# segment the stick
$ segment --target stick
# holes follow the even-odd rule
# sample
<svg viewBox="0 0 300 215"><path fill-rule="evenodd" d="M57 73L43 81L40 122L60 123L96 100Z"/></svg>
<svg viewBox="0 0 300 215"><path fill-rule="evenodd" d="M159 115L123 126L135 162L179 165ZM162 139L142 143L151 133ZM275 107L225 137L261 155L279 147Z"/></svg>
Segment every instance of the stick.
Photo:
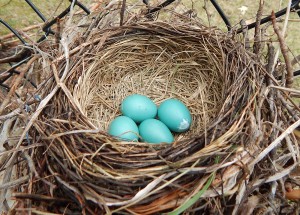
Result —
<svg viewBox="0 0 300 215"><path fill-rule="evenodd" d="M57 25L57 31L55 33L55 45L56 49L59 49L59 46L61 34L61 23L59 18L57 18L57 23L56 21Z"/></svg>
<svg viewBox="0 0 300 215"><path fill-rule="evenodd" d="M260 25L260 20L261 22L262 15L264 4L264 0L260 0L259 8L257 12L256 19L255 33L254 40L253 50L256 55L258 55L260 51L261 46L260 42L261 43Z"/></svg>
<svg viewBox="0 0 300 215"><path fill-rule="evenodd" d="M48 201L60 202L64 203L71 202L71 200L69 199L60 198L50 197L45 195L35 194L19 193L15 193L14 192L13 197L21 199L30 199L38 201L45 201L50 202Z"/></svg>
<svg viewBox="0 0 300 215"><path fill-rule="evenodd" d="M124 17L126 5L126 0L123 0L121 9L120 14L120 26L124 25L123 24Z"/></svg>
<svg viewBox="0 0 300 215"><path fill-rule="evenodd" d="M272 76L274 75L273 73L272 67L274 63L275 57L275 50L274 46L270 43L268 45L268 62L266 66L266 69L268 73ZM269 102L269 106L271 111L270 112L270 116L272 123L275 119L275 112L274 95L274 90L271 89L270 91L269 98L270 96ZM267 86L270 86L272 83L272 81L266 74L265 79L266 77Z"/></svg>
<svg viewBox="0 0 300 215"><path fill-rule="evenodd" d="M14 82L10 90L5 99L2 103L0 107L0 116L4 110L11 100L11 98L15 92L20 83L23 78L25 74L29 69L31 65L39 56L37 55L33 57L28 61L28 62L24 68L23 68L18 76Z"/></svg>
<svg viewBox="0 0 300 215"><path fill-rule="evenodd" d="M289 18L291 9L292 1L293 0L288 0L288 6L287 4L286 14L283 27L282 32L283 35L285 36L287 28ZM274 63L272 69L272 70L276 70L275 69L277 62L277 61L279 57L279 47L276 52Z"/></svg>
<svg viewBox="0 0 300 215"><path fill-rule="evenodd" d="M300 120L297 121L286 129L281 135L270 144L269 144L267 148L266 148L258 155L256 157L253 161L249 164L250 168L253 168L255 164L256 164L264 158L268 153L279 145L285 137L291 134L296 128L300 126Z"/></svg>
<svg viewBox="0 0 300 215"><path fill-rule="evenodd" d="M39 23L41 24L37 24L35 25L29 26L20 30L16 30L20 33L21 36L22 34L22 32L26 32L42 26L44 23ZM9 34L4 35L0 37L0 39L1 41L11 38L15 36L13 33L9 33Z"/></svg>
<svg viewBox="0 0 300 215"><path fill-rule="evenodd" d="M0 185L0 190L3 189L7 189L13 187L14 187L25 182L28 182L29 178L29 176L27 175L24 176L15 180L11 181L8 182Z"/></svg>
<svg viewBox="0 0 300 215"><path fill-rule="evenodd" d="M212 14L208 11L207 5L207 1L209 0L204 0L204 4L203 9L205 10L207 17L208 22L208 26L211 26L211 18Z"/></svg>
<svg viewBox="0 0 300 215"><path fill-rule="evenodd" d="M286 44L283 36L278 26L277 27L276 19L274 11L272 11L272 13L271 17L274 30L277 35L279 42L281 51L285 61L287 73L286 84L285 84L287 88L290 88L292 86L293 82L293 71L291 62L288 55L288 48Z"/></svg>
<svg viewBox="0 0 300 215"><path fill-rule="evenodd" d="M244 45L246 50L250 50L250 42L249 38L247 25L245 21L245 20L242 19L240 22L241 28L242 26L242 31L244 39Z"/></svg>
<svg viewBox="0 0 300 215"><path fill-rule="evenodd" d="M25 47L26 48L22 48L19 52L12 56L10 56L0 59L0 64L6 63L17 62L18 62L29 56L31 51Z"/></svg>
<svg viewBox="0 0 300 215"><path fill-rule="evenodd" d="M5 48L6 49L12 47L14 47L20 44L20 40L19 39L15 39L15 40L4 42L3 41L0 45L1 50L3 48L4 49Z"/></svg>
<svg viewBox="0 0 300 215"><path fill-rule="evenodd" d="M299 90L292 88L288 88L277 86L271 85L268 87L278 89L284 91L285 91L296 94L300 95L300 90Z"/></svg>
<svg viewBox="0 0 300 215"><path fill-rule="evenodd" d="M266 68L267 72L273 76L274 75L273 72L272 67L274 63L275 57L275 50L274 46L270 43L269 45L268 43L268 62ZM271 80L268 76L267 78L267 84L270 85L271 85Z"/></svg>
<svg viewBox="0 0 300 215"><path fill-rule="evenodd" d="M3 121L4 121L17 115L20 113L21 113L21 109L19 108L15 109L14 111L12 111L6 115L1 115L0 118L0 122ZM0 98L1 100L1 96Z"/></svg>

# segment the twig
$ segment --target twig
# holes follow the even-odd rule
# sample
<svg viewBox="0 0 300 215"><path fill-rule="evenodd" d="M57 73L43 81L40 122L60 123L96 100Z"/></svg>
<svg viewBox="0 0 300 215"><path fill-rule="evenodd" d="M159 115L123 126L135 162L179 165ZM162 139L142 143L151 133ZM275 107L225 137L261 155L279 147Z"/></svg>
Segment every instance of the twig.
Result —
<svg viewBox="0 0 300 215"><path fill-rule="evenodd" d="M274 63L275 57L275 49L272 43L269 43L268 46L268 62L266 67L267 73L273 77L274 77L274 72L272 69ZM275 91L272 89L270 89L268 102L270 110L269 112L270 114L270 119L273 123L275 121L277 113L277 111L274 100ZM273 141L276 139L275 132L276 132L274 128L272 127L271 131L270 140ZM266 80L267 86L269 86L273 83L272 82L271 78L267 75L265 76Z"/></svg>
<svg viewBox="0 0 300 215"><path fill-rule="evenodd" d="M59 198L51 197L44 195L34 194L18 193L13 193L13 197L21 199L29 199L41 201L45 201L50 202L48 201L61 202L71 202L71 200L69 199Z"/></svg>
<svg viewBox="0 0 300 215"><path fill-rule="evenodd" d="M28 181L29 180L29 176L27 175L25 176L24 176L13 181L10 181L6 183L0 185L0 190L3 189L7 189L18 185Z"/></svg>
<svg viewBox="0 0 300 215"><path fill-rule="evenodd" d="M5 115L1 115L0 117L0 121L4 121L17 115L20 113L21 113L21 109L19 108L16 109Z"/></svg>
<svg viewBox="0 0 300 215"><path fill-rule="evenodd" d="M98 25L103 18L105 16L101 13L99 13L95 19L93 19L92 23L90 25L87 30L84 34L83 37L84 41L90 41L87 39L89 35L90 35L92 31L95 27L96 27L97 23Z"/></svg>
<svg viewBox="0 0 300 215"><path fill-rule="evenodd" d="M295 89L291 88L287 88L278 86L270 85L269 87L277 89L284 91L290 92L296 94L300 95L300 90Z"/></svg>
<svg viewBox="0 0 300 215"><path fill-rule="evenodd" d="M15 147L16 151L21 145L29 129L30 129L34 122L45 107L48 103L53 97L60 88L57 84L52 90L39 104L35 112L32 114L30 119L20 136L19 140L16 144ZM32 63L40 56L36 55L31 59L29 61L18 77L10 91L6 100L1 104L0 111L0 116L5 107L9 102L12 95L15 91L21 80L24 75L29 68ZM66 77L69 70L69 53L68 44L66 40L67 35L63 35L63 37L61 41L64 51L64 56L66 60L66 64L62 75L59 82L63 82ZM7 166L7 170L4 175L3 183L5 183L9 181L11 177L11 173L13 168L14 163L17 158L18 153L17 151L13 153L12 154L6 165ZM5 189L0 191L0 208L4 207L5 198L6 198L7 189Z"/></svg>
<svg viewBox="0 0 300 215"><path fill-rule="evenodd" d="M108 36L112 36L114 34L106 33L108 34L104 34L103 37L98 38L93 40L90 42L86 42L81 44L75 48L69 51L69 56L71 56L75 54L81 50L85 47L90 45L95 44L98 42L102 43L103 44L107 38ZM53 59L53 63L56 63L61 61L65 59L65 55L62 55L58 57L54 60Z"/></svg>
<svg viewBox="0 0 300 215"><path fill-rule="evenodd" d="M30 59L24 68L23 68L18 76L14 82L6 98L2 103L0 107L0 115L1 115L5 108L9 103L11 99L11 98L15 92L20 83L23 78L25 74L29 69L33 62L38 59L38 57L40 56L36 55Z"/></svg>
<svg viewBox="0 0 300 215"><path fill-rule="evenodd" d="M298 120L290 126L275 140L270 144L259 154L256 157L249 165L250 168L253 168L255 164L256 164L260 161L269 153L281 143L284 138L292 133L296 128L300 126L300 120Z"/></svg>
<svg viewBox="0 0 300 215"><path fill-rule="evenodd" d="M250 42L249 38L247 25L245 21L245 20L242 19L240 22L241 28L242 26L242 31L244 39L244 45L246 50L249 50L250 48Z"/></svg>
<svg viewBox="0 0 300 215"><path fill-rule="evenodd" d="M274 63L275 57L275 50L274 46L270 43L269 45L268 43L268 62L266 68L267 72L272 75L273 75L273 72L272 67ZM268 76L267 79L267 84L270 85L271 85L272 82L270 78Z"/></svg>
<svg viewBox="0 0 300 215"><path fill-rule="evenodd" d="M289 18L291 7L292 0L289 0L288 3L286 11L286 16L284 22L282 33L284 35L285 35L287 28ZM279 48L276 52L274 63L272 68L273 68L274 71L275 69L275 67L277 63L277 61L279 57Z"/></svg>
<svg viewBox="0 0 300 215"><path fill-rule="evenodd" d="M280 94L278 90L277 92L277 96L291 116L293 118L296 120L299 120L299 118L297 114L296 115L296 111L294 107L293 109L288 103L286 100L287 99L283 97L281 93Z"/></svg>
<svg viewBox="0 0 300 215"><path fill-rule="evenodd" d="M126 6L126 0L123 0L121 9L120 14L120 26L122 26L123 25L124 17Z"/></svg>
<svg viewBox="0 0 300 215"><path fill-rule="evenodd" d="M17 150L13 148L12 149L1 152L0 151L0 156L2 159L2 157L10 154L11 153L15 152L19 152L31 149L38 147L40 147L44 145L41 143L37 143L39 144L32 144L28 146L23 146L21 147Z"/></svg>
<svg viewBox="0 0 300 215"><path fill-rule="evenodd" d="M289 174L294 170L297 165L298 164L293 164L293 165L287 168L282 168L282 170L278 172L273 175L266 177L262 179L256 179L254 182L253 186L259 186L264 183L267 183L278 180L284 177Z"/></svg>
<svg viewBox="0 0 300 215"><path fill-rule="evenodd" d="M292 22L300 22L300 20L298 19L290 19L287 21Z"/></svg>
<svg viewBox="0 0 300 215"><path fill-rule="evenodd" d="M269 22L267 23L261 28L260 33L261 36L260 41L261 42L260 47L264 48L265 46L265 44L266 42L270 42L268 35L266 39L265 37L266 37L267 30L272 24L273 23ZM273 63L271 66L275 65L274 64L274 60ZM275 55L275 50L274 52L274 57ZM259 57L261 57L260 55Z"/></svg>
<svg viewBox="0 0 300 215"><path fill-rule="evenodd" d="M55 43L56 49L59 49L59 45L61 36L61 21L58 17L56 22L57 24L57 31L55 33Z"/></svg>
<svg viewBox="0 0 300 215"><path fill-rule="evenodd" d="M287 73L286 83L286 87L290 88L292 86L293 82L293 71L292 67L291 62L288 55L288 48L286 44L283 36L278 26L277 27L276 19L274 11L272 11L272 13L271 17L274 30L277 35L279 42L281 51L285 61Z"/></svg>
<svg viewBox="0 0 300 215"><path fill-rule="evenodd" d="M40 27L43 26L44 23L39 23L41 24L34 25L24 28L20 30L17 30L22 37L22 32L26 32ZM11 38L15 36L16 35L12 33L8 33L10 34L7 34L3 36L0 37L0 40L3 41L7 39Z"/></svg>
<svg viewBox="0 0 300 215"><path fill-rule="evenodd" d="M208 26L211 26L211 16L212 16L210 12L208 10L207 5L207 1L209 0L205 0L204 3L203 9L205 10L207 17L208 22Z"/></svg>
<svg viewBox="0 0 300 215"><path fill-rule="evenodd" d="M18 62L29 56L31 52L28 48L24 47L26 48L22 48L21 51L12 56L7 57L0 59L0 64L6 63L17 62Z"/></svg>
<svg viewBox="0 0 300 215"><path fill-rule="evenodd" d="M27 151L26 150L23 154L24 157L27 161L28 166L31 173L34 173L37 178L39 178L41 177L37 174L39 173L37 172L33 161L29 155Z"/></svg>
<svg viewBox="0 0 300 215"><path fill-rule="evenodd" d="M7 41L8 42L3 42L0 44L0 48L6 48L4 49L8 48L15 47L20 44L20 40L18 39L13 39L15 40Z"/></svg>
<svg viewBox="0 0 300 215"><path fill-rule="evenodd" d="M262 16L263 9L264 5L264 0L260 0L259 8L257 12L256 19L255 33L254 37L254 41L253 50L256 55L258 55L260 51L261 46L261 42L260 39L261 41L260 27L260 23Z"/></svg>

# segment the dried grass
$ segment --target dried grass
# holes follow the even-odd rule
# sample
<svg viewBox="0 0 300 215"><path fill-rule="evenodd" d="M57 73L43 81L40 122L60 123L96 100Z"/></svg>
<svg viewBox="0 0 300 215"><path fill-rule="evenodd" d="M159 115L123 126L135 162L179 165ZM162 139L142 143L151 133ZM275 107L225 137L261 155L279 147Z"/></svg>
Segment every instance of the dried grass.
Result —
<svg viewBox="0 0 300 215"><path fill-rule="evenodd" d="M206 125L210 123L219 110L222 104L223 80L222 81L223 67L222 68L223 60L222 51L218 46L217 41L211 41L215 44L210 43L204 38L199 38L199 43L191 43L187 36L181 38L176 36L142 35L137 34L121 40L106 47L94 50L90 57L85 57L84 61L87 62L92 59L94 62L90 64L86 63L86 73L83 73L78 82L73 93L74 97L78 102L83 112L94 125L104 131L106 131L110 122L117 116L121 114L119 108L121 103L126 96L136 93L148 96L158 105L167 98L178 98L186 104L193 116L193 124L189 132L183 134L180 138L177 134L176 140L182 139L184 136L193 137L205 130ZM214 49L214 54L207 51Z"/></svg>

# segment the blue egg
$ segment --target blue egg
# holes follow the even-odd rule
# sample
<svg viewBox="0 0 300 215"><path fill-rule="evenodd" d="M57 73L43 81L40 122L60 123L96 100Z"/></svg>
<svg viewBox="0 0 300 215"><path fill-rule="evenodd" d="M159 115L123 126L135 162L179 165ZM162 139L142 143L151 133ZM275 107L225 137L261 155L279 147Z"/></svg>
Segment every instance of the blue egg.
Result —
<svg viewBox="0 0 300 215"><path fill-rule="evenodd" d="M187 107L180 101L177 99L168 99L161 103L158 109L158 116L159 120L163 122L171 131L176 132L182 132L187 131L190 127L192 120L191 114Z"/></svg>
<svg viewBox="0 0 300 215"><path fill-rule="evenodd" d="M108 133L113 136L120 140L131 141L138 141L139 136L139 132L138 127L134 121L128 117L124 116L119 116L112 121L109 126Z"/></svg>
<svg viewBox="0 0 300 215"><path fill-rule="evenodd" d="M156 143L154 144L161 143L172 143L174 140L174 138L171 132L165 124L164 124L160 121L156 119L148 119L144 121L139 125L139 131L143 141L150 143Z"/></svg>
<svg viewBox="0 0 300 215"><path fill-rule="evenodd" d="M124 99L121 105L121 111L123 115L129 117L137 123L139 123L147 119L154 118L156 118L155 117L157 113L157 108L154 102L149 98L143 95L138 94L134 94L129 96Z"/></svg>

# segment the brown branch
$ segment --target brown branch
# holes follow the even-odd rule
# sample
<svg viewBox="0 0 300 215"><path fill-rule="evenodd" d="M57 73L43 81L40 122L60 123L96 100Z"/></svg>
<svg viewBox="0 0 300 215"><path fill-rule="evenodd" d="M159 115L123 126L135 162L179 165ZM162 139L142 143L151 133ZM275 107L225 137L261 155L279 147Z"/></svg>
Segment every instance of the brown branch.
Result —
<svg viewBox="0 0 300 215"><path fill-rule="evenodd" d="M19 39L15 39L10 41L5 42L1 42L0 47L0 49L6 49L15 47L20 44L20 40Z"/></svg>
<svg viewBox="0 0 300 215"><path fill-rule="evenodd" d="M17 62L18 62L24 59L29 56L31 51L28 49L27 48L23 48L21 51L16 54L12 56L6 57L0 59L0 64L6 63Z"/></svg>
<svg viewBox="0 0 300 215"><path fill-rule="evenodd" d="M61 21L58 17L57 19L57 23L56 21L57 25L57 31L55 33L55 45L56 49L59 49L60 40L61 36L61 22L59 21Z"/></svg>
<svg viewBox="0 0 300 215"><path fill-rule="evenodd" d="M120 26L124 25L123 24L125 11L126 5L126 0L123 0L121 9L120 14Z"/></svg>
<svg viewBox="0 0 300 215"><path fill-rule="evenodd" d="M91 33L94 28L96 28L96 27L100 22L103 18L105 16L101 13L99 13L95 19L94 18L92 22L89 26L87 30L84 34L83 37L84 41L90 41L87 39L88 37Z"/></svg>
<svg viewBox="0 0 300 215"><path fill-rule="evenodd" d="M261 40L260 27L260 23L262 16L264 4L264 0L260 0L259 8L257 12L256 19L255 33L254 38L254 46L253 44L254 53L258 55L260 51L261 47Z"/></svg>
<svg viewBox="0 0 300 215"><path fill-rule="evenodd" d="M273 76L273 72L274 73L272 69L274 63L275 57L275 50L274 46L270 43L269 45L268 43L268 62L266 68L267 72L272 76ZM270 117L272 122L274 122L275 118L275 113L276 113L275 109L274 98L274 90L271 89L269 102L269 106L271 111L270 112ZM268 86L270 86L272 84L272 80L266 75L266 81ZM273 141L275 138L271 140Z"/></svg>
<svg viewBox="0 0 300 215"><path fill-rule="evenodd" d="M288 55L288 48L285 42L284 37L277 24L275 14L273 10L271 16L271 17L274 30L278 38L280 46L281 51L285 61L287 73L287 76L285 85L288 89L289 88L292 86L293 82L293 71L291 62Z"/></svg>
<svg viewBox="0 0 300 215"><path fill-rule="evenodd" d="M14 82L12 86L5 99L0 106L0 115L2 114L4 110L11 100L11 98L14 94L16 90L19 85L25 74L29 69L32 64L39 56L38 55L34 55L36 56L32 57L21 71L20 73Z"/></svg>
<svg viewBox="0 0 300 215"><path fill-rule="evenodd" d="M244 39L244 46L246 50L249 50L250 48L250 42L249 38L247 25L245 21L245 20L242 19L240 22L241 28L242 26L242 31Z"/></svg>
<svg viewBox="0 0 300 215"><path fill-rule="evenodd" d="M263 49L264 48L266 43L270 42L269 38L270 37L266 36L267 30L271 24L273 23L269 22L265 24L264 27L261 28L260 33L261 36L260 41L260 47ZM259 58L261 57L259 56L258 56ZM260 53L261 55L261 52Z"/></svg>
<svg viewBox="0 0 300 215"><path fill-rule="evenodd" d="M41 24L34 25L21 29L20 31L18 30L19 33L22 37L22 32L26 32L40 27L45 23L39 23ZM4 35L0 37L0 39L1 41L11 38L15 36L13 33L9 33L9 34Z"/></svg>
<svg viewBox="0 0 300 215"><path fill-rule="evenodd" d="M19 193L13 193L13 197L21 199L30 199L38 201L50 201L66 203L71 202L71 200L62 198L48 197L50 196L35 194Z"/></svg>
<svg viewBox="0 0 300 215"><path fill-rule="evenodd" d="M289 113L294 119L296 121L298 121L300 118L297 116L295 108L289 104L285 97L277 91L277 96L282 103L283 105Z"/></svg>
<svg viewBox="0 0 300 215"><path fill-rule="evenodd" d="M272 75L273 75L274 71L272 71L272 69L275 59L275 50L274 46L270 43L269 45L268 43L268 62L266 68L267 72ZM271 81L269 77L267 80L267 84L270 85L271 85Z"/></svg>
<svg viewBox="0 0 300 215"><path fill-rule="evenodd" d="M209 0L205 0L204 3L203 9L205 10L207 16L208 24L210 27L211 25L211 19L212 15L208 10L207 3L208 5L207 1Z"/></svg>
<svg viewBox="0 0 300 215"><path fill-rule="evenodd" d="M14 187L26 182L28 182L29 178L30 177L26 175L24 176L19 178L15 180L10 181L6 183L0 185L0 189L6 189Z"/></svg>

